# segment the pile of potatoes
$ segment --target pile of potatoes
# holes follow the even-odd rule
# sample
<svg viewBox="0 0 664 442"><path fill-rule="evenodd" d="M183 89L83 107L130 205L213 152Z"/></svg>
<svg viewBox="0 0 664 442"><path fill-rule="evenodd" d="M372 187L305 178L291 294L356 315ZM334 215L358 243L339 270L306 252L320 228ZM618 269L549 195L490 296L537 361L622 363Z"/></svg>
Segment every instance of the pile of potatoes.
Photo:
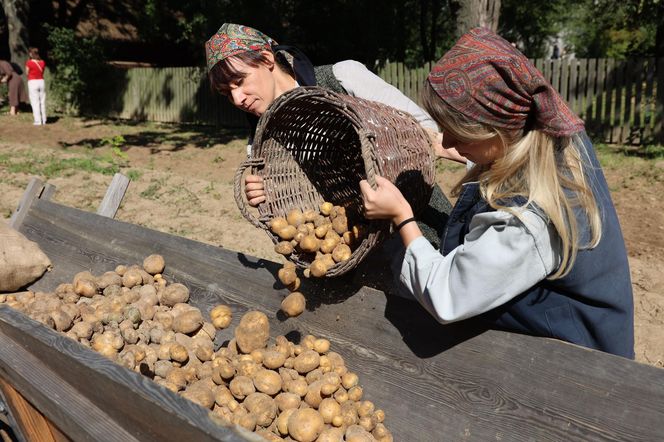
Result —
<svg viewBox="0 0 664 442"><path fill-rule="evenodd" d="M309 266L302 272L305 277L324 277L332 266L350 259L353 251L362 241L365 230L362 225L358 224L350 227L345 208L340 206L336 206L329 202L325 202L320 205L319 210L309 209L303 211L299 209L292 209L285 218L281 217L275 217L269 222L270 231L281 239L275 246L275 251L289 258L295 254L302 260L310 262ZM289 317L297 316L304 311L306 303L305 297L298 290L301 284L295 264L289 261L278 271L278 277L281 283L292 292L282 301L281 310Z"/></svg>
<svg viewBox="0 0 664 442"><path fill-rule="evenodd" d="M300 259L310 262L309 266L304 271L304 276L324 277L330 268L338 263L346 261L351 257L353 249L360 245L364 232L363 226L359 224L350 227L344 206L335 206L329 202L325 202L320 205L319 211L312 209L304 210L294 209L289 212L286 217L275 217L269 223L270 230L282 240L275 245L275 251L287 257L295 253ZM281 281L294 291L298 285L297 279L290 279Z"/></svg>
<svg viewBox="0 0 664 442"><path fill-rule="evenodd" d="M161 255L149 255L141 265L118 266L115 270L96 277L89 272L78 273L71 283L60 284L54 293L26 292L0 296L0 301L130 369L149 377L159 384L208 409L213 418L239 425L272 441L391 441L392 437L383 424L384 412L376 409L371 402L361 400L362 392L357 375L348 371L341 356L329 350L329 340L306 336L298 346L280 335L269 345L269 323L265 314L253 310L243 316L228 346L215 351L213 342L217 329L229 327L233 313L227 305L219 305L210 310L210 321L205 320L200 310L188 304L189 289L180 283L168 283L162 275L165 264Z"/></svg>
<svg viewBox="0 0 664 442"><path fill-rule="evenodd" d="M341 356L330 350L329 340L307 335L297 345L278 335L273 343L269 344L270 331L267 315L252 310L242 317L228 346L219 350L213 362L215 369L212 379L216 386L212 415L254 431L269 441L328 442L338 442L393 441L391 434L384 425L385 413L369 401L362 400L363 390L358 384L358 376L348 370Z"/></svg>

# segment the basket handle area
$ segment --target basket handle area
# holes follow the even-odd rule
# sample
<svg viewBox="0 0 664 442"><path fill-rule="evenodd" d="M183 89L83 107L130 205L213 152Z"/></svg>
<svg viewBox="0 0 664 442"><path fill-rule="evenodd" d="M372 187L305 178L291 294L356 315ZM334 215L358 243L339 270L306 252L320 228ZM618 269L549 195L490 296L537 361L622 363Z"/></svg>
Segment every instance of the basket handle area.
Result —
<svg viewBox="0 0 664 442"><path fill-rule="evenodd" d="M375 178L376 174L375 166L376 164L373 146L376 138L375 134L365 129L360 129L358 132L360 142L361 152L364 163L368 184L370 184L371 188L375 190L377 186Z"/></svg>
<svg viewBox="0 0 664 442"><path fill-rule="evenodd" d="M243 196L244 187L242 177L246 169L250 167L259 167L265 165L265 160L261 158L251 158L242 162L235 173L234 182L234 195L236 203L241 213L250 223L259 228L266 229L266 225L257 218L248 210L246 201Z"/></svg>

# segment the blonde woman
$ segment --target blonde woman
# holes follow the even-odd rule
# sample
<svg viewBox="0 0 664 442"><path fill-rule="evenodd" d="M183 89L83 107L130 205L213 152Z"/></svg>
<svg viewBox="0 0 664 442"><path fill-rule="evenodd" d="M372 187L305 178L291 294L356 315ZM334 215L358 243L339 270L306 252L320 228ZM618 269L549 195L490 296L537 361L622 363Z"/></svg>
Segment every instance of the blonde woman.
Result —
<svg viewBox="0 0 664 442"><path fill-rule="evenodd" d="M563 340L633 359L633 300L627 257L619 222L603 174L582 123L537 69L513 46L489 30L477 28L464 35L430 72L423 94L424 109L442 126L444 147L454 147L475 164L457 187L458 199L445 229L440 252L424 241L409 205L394 185L379 177L376 191L361 181L367 218L392 219L407 249L401 268L401 279L415 298L440 322L445 323L481 315L492 327Z"/></svg>
<svg viewBox="0 0 664 442"><path fill-rule="evenodd" d="M29 50L29 58L26 62L25 67L28 80L28 88L30 101L32 108L34 121L33 125L42 125L46 124L46 107L45 103L46 97L44 77L45 63L41 58L37 48L31 47Z"/></svg>

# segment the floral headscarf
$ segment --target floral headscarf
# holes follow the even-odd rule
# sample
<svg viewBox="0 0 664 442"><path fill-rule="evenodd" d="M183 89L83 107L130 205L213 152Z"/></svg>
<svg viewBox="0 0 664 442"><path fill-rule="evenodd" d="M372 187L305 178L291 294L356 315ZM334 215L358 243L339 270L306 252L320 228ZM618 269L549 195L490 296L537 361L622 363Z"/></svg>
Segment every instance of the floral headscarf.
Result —
<svg viewBox="0 0 664 442"><path fill-rule="evenodd" d="M462 36L455 46L440 59L429 74L428 80L440 98L457 111L468 117L490 126L513 130L534 128L553 136L568 136L583 130L584 122L576 116L552 86L526 57L507 41L486 28L475 28Z"/></svg>
<svg viewBox="0 0 664 442"><path fill-rule="evenodd" d="M205 43L208 72L220 61L227 58L244 52L266 50L270 50L272 46L278 43L258 30L250 27L236 24L224 23L217 32Z"/></svg>

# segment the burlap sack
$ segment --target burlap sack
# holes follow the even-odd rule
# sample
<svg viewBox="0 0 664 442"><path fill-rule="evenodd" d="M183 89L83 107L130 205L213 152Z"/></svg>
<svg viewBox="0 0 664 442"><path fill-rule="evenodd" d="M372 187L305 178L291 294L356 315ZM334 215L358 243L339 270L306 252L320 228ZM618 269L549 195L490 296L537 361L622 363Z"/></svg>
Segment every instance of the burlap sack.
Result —
<svg viewBox="0 0 664 442"><path fill-rule="evenodd" d="M44 254L36 243L29 240L19 232L11 228L2 221L0 221L0 292L14 292L19 289L28 285L40 277L51 265L49 258Z"/></svg>

